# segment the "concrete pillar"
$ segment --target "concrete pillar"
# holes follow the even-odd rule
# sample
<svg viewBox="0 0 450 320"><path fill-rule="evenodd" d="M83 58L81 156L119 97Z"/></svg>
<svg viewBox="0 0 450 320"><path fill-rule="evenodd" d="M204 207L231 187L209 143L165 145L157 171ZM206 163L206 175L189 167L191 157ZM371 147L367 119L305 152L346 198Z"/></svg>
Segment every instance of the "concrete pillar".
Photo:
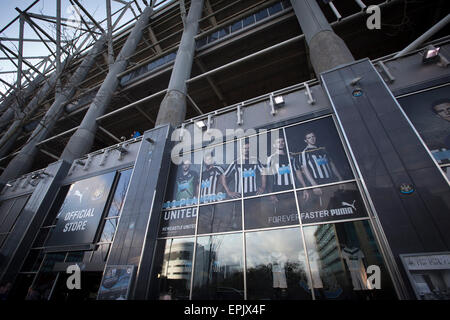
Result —
<svg viewBox="0 0 450 320"><path fill-rule="evenodd" d="M46 78L40 73L27 87L20 91L16 89L11 93L8 96L0 105L0 112L4 110L4 112L0 118L0 131L4 129L7 125L14 117L14 110L19 110L23 103L39 86Z"/></svg>
<svg viewBox="0 0 450 320"><path fill-rule="evenodd" d="M96 57L105 45L105 37L101 37L90 50L68 82L61 94L57 96L54 102L34 130L30 138L20 151L18 155L10 161L8 165L0 176L0 189L10 180L20 176L25 173L31 168L34 159L38 151L37 144L46 138L51 131L64 110L64 105L72 98L76 91L79 84L85 79L95 62Z"/></svg>
<svg viewBox="0 0 450 320"><path fill-rule="evenodd" d="M195 40L194 38L197 34L199 20L201 17L203 5L203 0L192 0L189 12L185 24L185 26L177 54L166 95L161 103L155 126L166 124L171 124L175 127L184 120L186 115L186 96L187 92L186 81L190 77L195 50Z"/></svg>
<svg viewBox="0 0 450 320"><path fill-rule="evenodd" d="M145 28L153 11L153 4L145 8L135 25L116 59L113 65L111 65L108 73L105 79L92 102L77 131L72 135L61 156L61 159L71 162L75 159L81 157L89 151L93 143L97 127L96 118L102 115L108 106L119 83L117 75L125 70L128 64L128 59L134 52L142 36L144 28Z"/></svg>
<svg viewBox="0 0 450 320"><path fill-rule="evenodd" d="M291 0L291 3L307 42L309 49L311 63L313 67L317 77L323 72L331 69L343 64L346 64L354 61L353 56L342 39L335 34L322 12L316 0Z"/></svg>
<svg viewBox="0 0 450 320"><path fill-rule="evenodd" d="M45 82L33 98L27 105L19 114L7 131L0 140L0 158L6 155L10 151L19 135L21 134L24 121L32 115L55 87L56 84L61 75L55 71ZM65 60L62 67L62 71L69 64L73 57L71 56Z"/></svg>

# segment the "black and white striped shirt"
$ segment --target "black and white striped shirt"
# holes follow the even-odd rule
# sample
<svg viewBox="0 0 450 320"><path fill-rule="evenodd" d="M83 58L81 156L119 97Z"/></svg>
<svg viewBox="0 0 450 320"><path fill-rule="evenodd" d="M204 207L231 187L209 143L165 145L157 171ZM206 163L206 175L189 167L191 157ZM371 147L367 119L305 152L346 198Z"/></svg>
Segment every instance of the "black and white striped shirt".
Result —
<svg viewBox="0 0 450 320"><path fill-rule="evenodd" d="M272 175L273 180L272 187L272 192L284 191L292 188L291 173L291 168L289 162L289 157L285 154L280 154L277 152L270 156L267 161L267 169L269 174Z"/></svg>
<svg viewBox="0 0 450 320"><path fill-rule="evenodd" d="M244 196L248 196L255 195L258 189L261 185L260 177L263 172L264 168L261 162L255 158L253 158L244 160L241 167L241 160L239 159L235 160L232 164L229 165L225 172L227 179L233 175L234 185L233 192L244 193Z"/></svg>
<svg viewBox="0 0 450 320"><path fill-rule="evenodd" d="M221 167L217 165L212 165L209 169L207 168L202 172L201 181L200 198L201 196L200 202L204 202L215 201L215 197L217 194L218 184L220 177L224 172L224 171Z"/></svg>
<svg viewBox="0 0 450 320"><path fill-rule="evenodd" d="M323 147L307 146L295 159L294 164L295 170L300 170L301 166L306 166L309 171L314 179L318 184L322 184L331 182L337 179L336 178L331 168L330 164L331 160L325 148Z"/></svg>

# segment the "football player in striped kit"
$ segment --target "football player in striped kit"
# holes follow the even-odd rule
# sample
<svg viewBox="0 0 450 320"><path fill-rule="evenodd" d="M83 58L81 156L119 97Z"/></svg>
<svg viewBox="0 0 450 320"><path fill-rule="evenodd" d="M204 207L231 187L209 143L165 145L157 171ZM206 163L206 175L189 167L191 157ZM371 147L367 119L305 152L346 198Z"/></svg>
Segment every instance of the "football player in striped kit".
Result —
<svg viewBox="0 0 450 320"><path fill-rule="evenodd" d="M264 173L264 167L260 161L255 157L250 157L250 144L248 140L244 140L242 148L243 150L243 159L240 157L227 167L222 178L222 182L229 197L234 198L239 198L243 192L244 197L246 197L263 194L266 187L266 176ZM234 185L231 191L226 182L226 178L233 177Z"/></svg>
<svg viewBox="0 0 450 320"><path fill-rule="evenodd" d="M201 178L200 199L200 203L204 203L213 202L218 200L222 200L226 197L224 193L220 192L222 188L225 189L222 181L224 180L220 177L224 174L223 168L215 164L214 158L211 152L207 152L204 157L204 168L202 172Z"/></svg>
<svg viewBox="0 0 450 320"><path fill-rule="evenodd" d="M308 180L312 186L316 185L325 184L342 180L342 177L328 153L325 147L317 147L317 138L314 132L310 132L305 135L306 148L295 158L294 166L296 170L302 170Z"/></svg>
<svg viewBox="0 0 450 320"><path fill-rule="evenodd" d="M292 172L284 138L283 136L275 140L273 146L276 150L267 160L266 172L272 179L268 186L268 192L278 192L288 190L293 188L293 185L291 175ZM269 197L273 205L273 214L277 214L287 212L291 209L287 201L279 201L277 195L273 195ZM268 208L260 208L263 210L268 210Z"/></svg>

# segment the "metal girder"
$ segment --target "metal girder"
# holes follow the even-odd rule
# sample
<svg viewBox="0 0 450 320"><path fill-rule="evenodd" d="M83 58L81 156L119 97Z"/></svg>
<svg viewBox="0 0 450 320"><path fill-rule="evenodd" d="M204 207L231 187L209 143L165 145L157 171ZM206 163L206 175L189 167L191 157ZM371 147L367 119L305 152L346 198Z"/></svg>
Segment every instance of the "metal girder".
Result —
<svg viewBox="0 0 450 320"><path fill-rule="evenodd" d="M23 41L26 42L53 42L52 40L38 39L34 39L24 38ZM19 38L1 37L0 36L0 41L12 41L17 42L21 40ZM68 43L71 41L63 40L61 41L64 42Z"/></svg>
<svg viewBox="0 0 450 320"><path fill-rule="evenodd" d="M214 82L211 76L208 76L206 77L207 81L221 102L223 106L227 106L227 103L221 91ZM200 69L202 73L208 72L207 71L207 69L199 58L196 58L195 61L197 65Z"/></svg>
<svg viewBox="0 0 450 320"><path fill-rule="evenodd" d="M100 25L90 14L79 2L78 0L70 0L74 2L78 5L78 6L86 15L95 25L98 29L102 31L102 33L105 33L105 31Z"/></svg>
<svg viewBox="0 0 450 320"><path fill-rule="evenodd" d="M1 48L7 51L12 55L18 59L20 59L18 55L12 51L12 50L5 46L0 42L0 48ZM24 59L22 59L23 63L24 63L32 69L39 74L43 74L40 71L31 64Z"/></svg>
<svg viewBox="0 0 450 320"><path fill-rule="evenodd" d="M205 0L205 7L208 15L210 15L210 17L208 19L212 26L213 27L215 27L217 25L217 21L214 14L212 7L209 0Z"/></svg>

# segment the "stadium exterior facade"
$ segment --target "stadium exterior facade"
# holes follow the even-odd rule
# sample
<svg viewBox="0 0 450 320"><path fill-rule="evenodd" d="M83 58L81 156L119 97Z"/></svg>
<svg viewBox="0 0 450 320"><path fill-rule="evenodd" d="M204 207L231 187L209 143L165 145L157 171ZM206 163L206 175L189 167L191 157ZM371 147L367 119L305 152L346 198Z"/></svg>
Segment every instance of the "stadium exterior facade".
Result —
<svg viewBox="0 0 450 320"><path fill-rule="evenodd" d="M1 105L2 129L0 144L2 166L0 204L0 285L4 299L92 300L96 299L449 299L450 295L450 153L450 111L448 15L442 1L322 1L318 0L248 1L194 0L190 1L162 1L157 7L145 1L129 2L140 12L131 24L119 31L105 33L76 55L67 57L53 73L36 77L21 91L21 100L5 97ZM69 289L66 284L74 264L81 272L81 289ZM381 29L369 28L370 4L380 11Z"/></svg>

